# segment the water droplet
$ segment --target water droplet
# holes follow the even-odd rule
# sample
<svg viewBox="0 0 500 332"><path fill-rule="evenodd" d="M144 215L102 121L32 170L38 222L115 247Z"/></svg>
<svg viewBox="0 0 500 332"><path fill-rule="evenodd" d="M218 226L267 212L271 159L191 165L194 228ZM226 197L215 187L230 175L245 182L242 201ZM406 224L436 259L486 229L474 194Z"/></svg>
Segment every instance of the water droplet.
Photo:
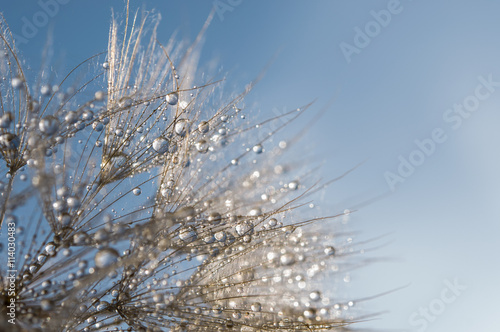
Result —
<svg viewBox="0 0 500 332"><path fill-rule="evenodd" d="M67 203L70 208L76 208L80 207L80 200L76 197L68 197L67 199Z"/></svg>
<svg viewBox="0 0 500 332"><path fill-rule="evenodd" d="M282 255L281 254L280 261L283 266L287 266L291 265L295 263L295 256L291 253L286 253Z"/></svg>
<svg viewBox="0 0 500 332"><path fill-rule="evenodd" d="M235 228L238 235L242 236L247 235L251 235L253 232L253 228L254 228L253 224L249 221L245 221L245 222L238 224Z"/></svg>
<svg viewBox="0 0 500 332"><path fill-rule="evenodd" d="M209 145L207 141L203 140L199 140L199 141L195 143L196 150L201 153L206 153L208 151L209 147Z"/></svg>
<svg viewBox="0 0 500 332"><path fill-rule="evenodd" d="M251 310L254 312L260 312L261 310L261 303L257 302L256 302L252 304L251 305Z"/></svg>
<svg viewBox="0 0 500 332"><path fill-rule="evenodd" d="M288 188L291 190L297 190L299 186L299 185L298 181L294 180L296 181L292 181L288 184Z"/></svg>
<svg viewBox="0 0 500 332"><path fill-rule="evenodd" d="M194 228L192 227L188 227L183 229L179 232L179 238L183 241L187 243L190 243L196 240L197 238L197 234Z"/></svg>
<svg viewBox="0 0 500 332"><path fill-rule="evenodd" d="M69 124L73 124L77 122L78 120L78 113L74 111L68 111L66 115L65 116L65 122Z"/></svg>
<svg viewBox="0 0 500 332"><path fill-rule="evenodd" d="M141 195L142 192L140 188L138 187L137 187L132 190L132 191L135 196L137 196Z"/></svg>
<svg viewBox="0 0 500 332"><path fill-rule="evenodd" d="M187 120L181 119L176 122L174 128L174 132L179 136L184 137L188 131L189 123L188 124Z"/></svg>
<svg viewBox="0 0 500 332"><path fill-rule="evenodd" d="M214 225L218 225L221 222L222 218L220 213L216 212L212 212L208 217L208 221L212 224Z"/></svg>
<svg viewBox="0 0 500 332"><path fill-rule="evenodd" d="M160 154L164 154L164 153L168 152L169 145L169 141L166 138L162 137L157 137L153 142L152 146L155 151Z"/></svg>
<svg viewBox="0 0 500 332"><path fill-rule="evenodd" d="M118 253L115 249L111 248L105 248L100 250L96 253L96 254L94 259L96 267L100 268L104 268L109 266L117 262L119 257Z"/></svg>
<svg viewBox="0 0 500 332"><path fill-rule="evenodd" d="M259 154L263 152L263 148L261 144L258 144L256 145L251 149L257 154Z"/></svg>
<svg viewBox="0 0 500 332"><path fill-rule="evenodd" d="M40 120L39 124L39 128L42 133L46 135L52 135L57 131L59 127L59 123L58 119L53 116L49 115Z"/></svg>
<svg viewBox="0 0 500 332"><path fill-rule="evenodd" d="M23 86L23 82L21 78L15 77L13 78L12 79L11 84L13 88L18 89L22 87Z"/></svg>
<svg viewBox="0 0 500 332"><path fill-rule="evenodd" d="M321 296L321 293L318 291L314 291L309 294L309 297L312 301L316 301L320 300Z"/></svg>
<svg viewBox="0 0 500 332"><path fill-rule="evenodd" d="M277 219L273 218L271 218L268 223L270 227L275 227L277 224Z"/></svg>
<svg viewBox="0 0 500 332"><path fill-rule="evenodd" d="M177 93L171 93L167 95L166 96L166 102L171 105L176 105L178 101L178 97Z"/></svg>
<svg viewBox="0 0 500 332"><path fill-rule="evenodd" d="M85 110L82 115L82 119L85 121L89 121L93 119L94 117L94 113L90 110Z"/></svg>
<svg viewBox="0 0 500 332"><path fill-rule="evenodd" d="M208 122L206 121L202 121L198 126L198 130L203 134L207 133L209 131L210 127Z"/></svg>
<svg viewBox="0 0 500 332"><path fill-rule="evenodd" d="M90 243L90 238L88 234L82 231L74 234L73 239L73 243L76 245L85 245L89 243Z"/></svg>
<svg viewBox="0 0 500 332"><path fill-rule="evenodd" d="M47 299L45 299L40 302L41 308L44 311L50 311L54 309L54 305L53 302Z"/></svg>
<svg viewBox="0 0 500 332"><path fill-rule="evenodd" d="M328 246L324 249L324 253L329 256L334 256L335 254L335 248L332 246Z"/></svg>

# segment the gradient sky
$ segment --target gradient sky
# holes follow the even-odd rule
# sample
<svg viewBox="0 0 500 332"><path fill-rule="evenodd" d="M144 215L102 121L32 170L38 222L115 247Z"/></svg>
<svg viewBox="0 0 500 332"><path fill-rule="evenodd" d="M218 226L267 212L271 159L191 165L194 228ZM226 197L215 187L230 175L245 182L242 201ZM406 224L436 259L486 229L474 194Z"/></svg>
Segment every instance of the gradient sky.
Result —
<svg viewBox="0 0 500 332"><path fill-rule="evenodd" d="M387 331L424 331L410 323L410 317L421 318L419 308L433 306L436 311L443 293L450 295L445 280L456 281L468 287L446 305L425 330L445 332L498 331L498 324L493 325L498 308L500 270L496 254L500 248L500 205L498 201L500 196L500 87L490 87L492 91L456 129L442 117L457 104L472 100L481 77L500 83L500 2L491 0L434 2L421 0L383 1L271 1L229 0L199 1L143 1L145 9L155 8L163 15L158 37L165 42L175 30L179 37L193 40L215 3L230 6L231 10L217 12L207 32L201 62L216 59L229 74L232 83L241 87L252 79L274 58L263 81L259 83L249 98L249 103L259 103L263 119L274 114L272 110L292 109L318 99L312 108L317 111L330 104L324 116L311 129L307 137L319 160L325 161L320 175L327 180L364 161L363 165L344 179L328 189L322 204L344 208L374 197L385 195L352 215L351 229L362 231L361 239L387 234L388 244L374 253L387 260L356 271L349 289L358 297L365 297L403 286L402 290L362 304L364 308L388 312L365 325ZM106 0L63 0L49 24L41 26L26 42L18 45L28 63L37 63L50 30L53 29L53 45L62 68L70 68L91 55L106 50L111 9L122 12L123 1ZM406 159L418 149L414 141L431 138L434 128L441 128L447 138L392 192L385 178L386 171L397 174L401 156ZM22 37L23 27L43 9L37 1L4 1L0 7L13 32ZM369 28L369 42L358 39L357 51L347 59L340 45L356 46L356 34ZM379 14L394 12L381 24L375 22L373 11Z"/></svg>

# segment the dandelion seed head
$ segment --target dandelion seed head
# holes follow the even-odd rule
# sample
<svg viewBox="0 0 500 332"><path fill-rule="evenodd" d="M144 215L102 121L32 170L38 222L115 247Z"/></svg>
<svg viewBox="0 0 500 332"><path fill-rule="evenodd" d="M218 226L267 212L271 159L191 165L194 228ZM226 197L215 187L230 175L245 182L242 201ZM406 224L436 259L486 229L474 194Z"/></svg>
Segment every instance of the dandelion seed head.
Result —
<svg viewBox="0 0 500 332"><path fill-rule="evenodd" d="M8 54L0 60L1 74L7 78L0 86L3 105L0 109L0 143L4 178L0 184L3 227L16 223L19 238L16 282L19 322L34 330L93 331L101 330L166 331L283 331L340 330L353 320L329 303L336 294L322 288L316 277L335 279L344 255L353 244L312 226L329 218L316 216L306 208L310 204L308 190L314 188L314 177L284 157L294 144L275 137L280 118L264 121L246 115L244 99L250 90L224 92L224 82L206 79L209 75L199 71L199 40L192 45L173 40L163 45L156 34L160 16L153 11L133 14L121 25L117 19L112 20L107 53L84 60L64 81L52 82L44 70L39 74L40 84L35 84L26 77L7 26L1 21L2 42ZM7 302L8 294L0 291L0 298ZM295 110L286 116L297 116Z"/></svg>

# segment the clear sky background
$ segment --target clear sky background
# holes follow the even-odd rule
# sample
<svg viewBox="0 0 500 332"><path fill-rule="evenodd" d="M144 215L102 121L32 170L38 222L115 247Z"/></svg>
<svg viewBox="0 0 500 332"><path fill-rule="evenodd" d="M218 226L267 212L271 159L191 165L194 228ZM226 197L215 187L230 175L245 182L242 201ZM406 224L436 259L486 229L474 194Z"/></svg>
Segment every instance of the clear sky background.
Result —
<svg viewBox="0 0 500 332"><path fill-rule="evenodd" d="M179 37L193 40L215 3L228 5L232 10L217 13L207 33L201 62L217 59L240 87L252 79L277 55L265 78L248 99L259 104L262 117L274 115L272 109L293 109L317 98L314 109L319 110L333 100L325 115L311 130L308 136L319 159L325 162L321 170L323 179L333 178L362 161L367 161L346 178L328 189L322 204L343 208L380 195L384 197L362 208L352 216L351 228L362 232L362 239L386 234L390 243L375 252L375 256L388 259L354 272L350 288L356 297L369 296L402 286L408 286L401 290L362 304L366 308L388 312L365 325L385 331L437 331L444 332L497 331L500 270L497 254L500 250L500 174L500 82L500 54L500 2L491 0L433 2L428 0L376 1L275 1L235 0L199 1L143 1L145 9L155 8L163 15L158 37L165 42L176 29ZM106 50L111 9L121 12L124 2L107 0L63 0L49 24L39 27L34 35L18 45L28 63L38 63L49 30L53 28L54 48L64 68L70 68L91 55ZM437 127L448 138L422 159L421 164L392 190L385 177L386 171L397 175L401 156L405 159L422 157L415 142L429 139ZM13 1L1 0L0 8L14 32L23 37L23 26L45 9L36 1ZM462 104L466 100L476 111L466 112L459 128L443 118L455 104ZM381 18L380 10L393 13L381 23L376 23L372 10ZM460 284L467 289L450 289L446 280ZM481 82L478 76L494 82L477 88ZM354 52L347 57L342 50L342 46ZM478 105L472 105L478 92L481 99ZM430 308L426 319L420 308Z"/></svg>

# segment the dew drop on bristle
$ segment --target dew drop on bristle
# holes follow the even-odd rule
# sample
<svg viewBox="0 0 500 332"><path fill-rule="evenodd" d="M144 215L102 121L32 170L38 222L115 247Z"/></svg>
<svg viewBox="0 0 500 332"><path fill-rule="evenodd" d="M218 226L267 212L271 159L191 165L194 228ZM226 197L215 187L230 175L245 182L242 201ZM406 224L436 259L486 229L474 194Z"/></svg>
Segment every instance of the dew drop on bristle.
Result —
<svg viewBox="0 0 500 332"><path fill-rule="evenodd" d="M334 256L335 254L335 248L332 246L328 246L324 249L324 253L329 256Z"/></svg>
<svg viewBox="0 0 500 332"><path fill-rule="evenodd" d="M209 147L209 145L207 141L203 140L199 140L199 141L195 143L196 150L201 153L206 153L208 151Z"/></svg>
<svg viewBox="0 0 500 332"><path fill-rule="evenodd" d="M261 144L259 144L255 145L252 149L254 153L255 152L257 154L259 154L263 152L263 148Z"/></svg>
<svg viewBox="0 0 500 332"><path fill-rule="evenodd" d="M46 135L52 135L57 131L59 127L59 123L58 119L53 116L49 115L41 119L39 123L39 128L42 133Z"/></svg>
<svg viewBox="0 0 500 332"><path fill-rule="evenodd" d="M15 77L13 78L12 79L11 84L14 89L19 89L23 86L23 82L21 78Z"/></svg>
<svg viewBox="0 0 500 332"><path fill-rule="evenodd" d="M203 134L207 133L210 129L210 126L208 122L206 121L202 121L198 126L198 128L199 132Z"/></svg>
<svg viewBox="0 0 500 332"><path fill-rule="evenodd" d="M96 253L96 254L94 259L96 267L99 268L104 268L109 266L117 262L119 257L118 253L115 249L111 248L105 248L100 250Z"/></svg>
<svg viewBox="0 0 500 332"><path fill-rule="evenodd" d="M132 191L135 196L137 196L141 195L142 192L140 188L138 187L137 187L132 190Z"/></svg>
<svg viewBox="0 0 500 332"><path fill-rule="evenodd" d="M186 120L182 119L176 122L174 128L174 132L179 136L184 137L187 133L189 124Z"/></svg>
<svg viewBox="0 0 500 332"><path fill-rule="evenodd" d="M177 93L171 93L167 95L166 96L166 102L170 105L176 105L178 101L178 97Z"/></svg>
<svg viewBox="0 0 500 332"><path fill-rule="evenodd" d="M164 153L168 152L169 146L169 142L166 138L162 137L157 137L153 142L152 146L155 151L160 154L164 154Z"/></svg>

